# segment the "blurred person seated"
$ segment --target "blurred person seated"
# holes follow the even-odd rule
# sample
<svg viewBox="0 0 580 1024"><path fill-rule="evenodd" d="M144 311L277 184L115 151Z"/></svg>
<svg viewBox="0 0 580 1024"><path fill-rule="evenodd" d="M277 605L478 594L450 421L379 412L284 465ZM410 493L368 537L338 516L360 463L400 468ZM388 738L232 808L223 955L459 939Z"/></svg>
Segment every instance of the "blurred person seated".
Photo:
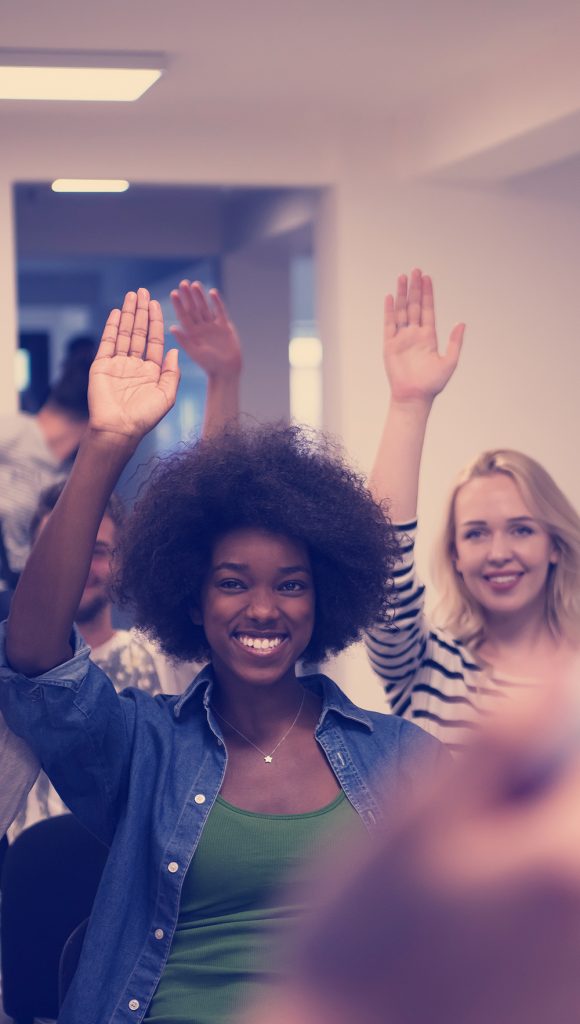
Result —
<svg viewBox="0 0 580 1024"><path fill-rule="evenodd" d="M196 663L173 664L147 636L134 629L116 629L113 625L113 591L114 555L125 516L124 506L118 494L113 494L108 503L97 534L86 584L78 606L75 622L84 640L91 647L91 658L112 678L117 691L133 685L153 695L160 692L181 693L193 677ZM43 529L63 490L65 480L43 491L31 525L31 539L33 544Z"/></svg>
<svg viewBox="0 0 580 1024"><path fill-rule="evenodd" d="M352 852L339 863L320 865L318 892L312 894L310 922L296 936L290 980L243 1020L243 1024L431 1024L576 1024L580 1017L580 825L577 809L580 796L580 740L578 697L547 686L537 701L509 714L473 746L445 780L428 786L391 820L391 829L374 848Z"/></svg>
<svg viewBox="0 0 580 1024"><path fill-rule="evenodd" d="M66 475L86 429L88 420L87 394L89 365L85 357L68 359L40 411L34 415L22 412L0 417L0 524L10 586L23 568L30 549L29 525L42 490Z"/></svg>
<svg viewBox="0 0 580 1024"><path fill-rule="evenodd" d="M10 824L19 813L25 803L29 791L38 776L39 762L27 744L10 730L2 714L0 712L0 777L2 781L0 788L0 839L3 838Z"/></svg>

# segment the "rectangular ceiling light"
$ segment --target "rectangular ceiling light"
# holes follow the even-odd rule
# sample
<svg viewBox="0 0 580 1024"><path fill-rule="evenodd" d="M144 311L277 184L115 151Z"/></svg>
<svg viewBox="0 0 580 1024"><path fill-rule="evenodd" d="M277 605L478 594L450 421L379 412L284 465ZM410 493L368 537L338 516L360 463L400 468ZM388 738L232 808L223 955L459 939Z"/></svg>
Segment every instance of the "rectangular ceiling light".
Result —
<svg viewBox="0 0 580 1024"><path fill-rule="evenodd" d="M125 192L129 187L129 183L127 180L115 179L67 179L61 178L54 181L51 187L53 192L112 192L116 193Z"/></svg>
<svg viewBox="0 0 580 1024"><path fill-rule="evenodd" d="M14 51L0 50L0 100L48 100L125 102L137 100L162 76L165 61L159 54L83 53L73 54L67 51Z"/></svg>

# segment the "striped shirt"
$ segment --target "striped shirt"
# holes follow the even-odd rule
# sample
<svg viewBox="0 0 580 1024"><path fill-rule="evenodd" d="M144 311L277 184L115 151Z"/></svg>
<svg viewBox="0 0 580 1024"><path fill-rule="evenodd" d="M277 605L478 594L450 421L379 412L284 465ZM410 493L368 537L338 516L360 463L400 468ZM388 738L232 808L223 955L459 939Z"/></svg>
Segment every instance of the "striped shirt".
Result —
<svg viewBox="0 0 580 1024"><path fill-rule="evenodd" d="M424 586L415 574L414 551L417 521L395 527L401 543L401 556L399 567L394 571L395 600L391 619L378 623L368 633L365 642L372 667L381 678L393 713L412 721L443 742L452 750L460 750L466 745L482 717L492 714L506 697L529 688L533 681L496 675L490 667L482 668L468 648L445 632L430 625L424 615Z"/></svg>

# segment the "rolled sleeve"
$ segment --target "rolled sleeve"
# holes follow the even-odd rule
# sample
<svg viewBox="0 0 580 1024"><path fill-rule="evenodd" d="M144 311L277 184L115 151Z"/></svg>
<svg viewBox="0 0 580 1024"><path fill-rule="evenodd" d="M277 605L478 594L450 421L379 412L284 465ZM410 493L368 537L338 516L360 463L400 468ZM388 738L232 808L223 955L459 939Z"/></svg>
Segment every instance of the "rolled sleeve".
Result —
<svg viewBox="0 0 580 1024"><path fill-rule="evenodd" d="M109 677L89 659L90 651L76 630L72 638L73 656L69 661L35 677L27 677L13 670L7 662L5 650L5 623L0 628L0 708L12 730L29 744L64 802L88 828L105 841L110 840L126 791L130 760L134 706L132 700L120 700Z"/></svg>

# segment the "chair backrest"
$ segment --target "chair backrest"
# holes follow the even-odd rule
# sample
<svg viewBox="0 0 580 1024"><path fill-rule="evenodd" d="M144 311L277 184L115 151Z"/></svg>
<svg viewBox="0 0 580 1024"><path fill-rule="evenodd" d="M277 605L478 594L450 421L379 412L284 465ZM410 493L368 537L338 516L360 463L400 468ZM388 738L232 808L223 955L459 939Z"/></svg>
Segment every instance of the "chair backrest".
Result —
<svg viewBox="0 0 580 1024"><path fill-rule="evenodd" d="M72 815L68 814L41 821L22 832L6 852L2 876L2 910L0 922L4 1008L7 1015L19 1020L30 1016L57 1019L59 1004L59 962L66 941L78 924L89 916L107 855L107 848L90 834Z"/></svg>
<svg viewBox="0 0 580 1024"><path fill-rule="evenodd" d="M59 995L59 1009L62 1004L67 993L77 968L80 957L89 919L87 918L76 927L68 938L60 956L58 985Z"/></svg>

